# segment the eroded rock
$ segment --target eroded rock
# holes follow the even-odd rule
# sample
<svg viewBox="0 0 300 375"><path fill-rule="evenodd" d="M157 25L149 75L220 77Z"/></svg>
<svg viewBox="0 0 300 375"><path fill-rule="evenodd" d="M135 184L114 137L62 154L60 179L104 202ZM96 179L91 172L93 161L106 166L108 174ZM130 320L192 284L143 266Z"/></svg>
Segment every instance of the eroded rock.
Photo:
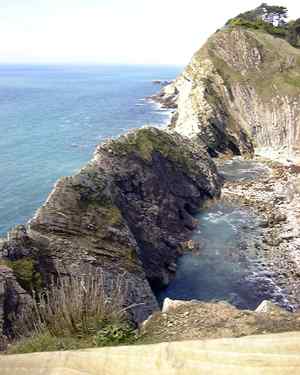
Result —
<svg viewBox="0 0 300 375"><path fill-rule="evenodd" d="M17 281L15 276L12 270L6 266L0 265L0 351L4 349L8 342L8 338L12 336L13 331L12 331L14 323L19 319L22 319L22 313L32 304L32 300L30 295L21 287Z"/></svg>
<svg viewBox="0 0 300 375"><path fill-rule="evenodd" d="M151 288L159 288L167 285L174 274L176 258L180 255L178 248L180 243L188 239L195 225L193 215L201 206L203 202L220 194L220 180L214 164L203 148L184 137L153 128L144 128L100 145L97 149L91 162L75 175L59 180L45 203L26 226L19 226L8 234L7 239L1 242L0 254L4 260L9 262L21 286L30 289L40 283L46 286L53 276L84 275L103 272L108 280L122 278L125 304L137 306L129 311L134 322L141 322L159 307Z"/></svg>
<svg viewBox="0 0 300 375"><path fill-rule="evenodd" d="M205 44L193 57L190 63L174 83L164 88L158 96L158 101L165 102L167 106L176 109L170 127L181 134L197 139L205 145L211 154L226 153L252 155L255 147L259 147L264 154L276 150L281 151L286 160L299 160L300 120L300 92L297 78L300 71L300 50L292 47L288 42L259 31L235 27L220 30L211 36Z"/></svg>

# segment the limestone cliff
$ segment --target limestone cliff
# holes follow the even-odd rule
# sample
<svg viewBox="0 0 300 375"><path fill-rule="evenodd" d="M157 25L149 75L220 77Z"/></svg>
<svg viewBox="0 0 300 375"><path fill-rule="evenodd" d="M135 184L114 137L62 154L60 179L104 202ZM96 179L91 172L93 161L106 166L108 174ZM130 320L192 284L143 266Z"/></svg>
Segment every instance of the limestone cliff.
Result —
<svg viewBox="0 0 300 375"><path fill-rule="evenodd" d="M108 280L115 280L121 276L126 305L139 304L132 311L134 321L141 321L158 308L156 300L150 286L157 288L167 284L176 267L175 261L180 254L180 244L188 239L195 225L192 214L196 212L205 200L219 195L220 189L219 178L214 164L205 150L188 139L177 134L172 134L153 128L144 128L98 146L91 162L72 177L61 178L45 203L26 226L20 226L9 233L7 239L0 243L0 256L14 271L19 283L28 290L42 283L46 283L54 276L94 274L101 270L108 275ZM3 313L2 320L6 321L11 318ZM0 304L5 304L0 290Z"/></svg>
<svg viewBox="0 0 300 375"><path fill-rule="evenodd" d="M207 145L209 152L214 155L219 152L231 151L235 154L252 154L254 147L270 147L274 149L285 147L288 155L292 156L298 154L300 150L300 50L293 47L286 41L261 31L237 27L226 27L214 34L207 42L193 57L190 63L176 81L163 89L158 98L167 106L177 108L173 117L171 127L178 132L192 138L197 138Z"/></svg>

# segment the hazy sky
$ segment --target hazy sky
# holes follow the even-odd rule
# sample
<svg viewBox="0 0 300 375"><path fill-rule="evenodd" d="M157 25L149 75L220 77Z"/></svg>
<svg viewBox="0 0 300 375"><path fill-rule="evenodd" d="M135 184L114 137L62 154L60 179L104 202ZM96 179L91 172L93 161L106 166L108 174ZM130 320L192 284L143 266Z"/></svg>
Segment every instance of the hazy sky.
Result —
<svg viewBox="0 0 300 375"><path fill-rule="evenodd" d="M74 62L160 64L184 64L188 62L193 54L212 32L224 24L226 20L243 11L251 9L261 4L263 0L126 0L0 0L0 62ZM283 5L289 7L291 19L300 17L300 2L296 0L278 0L267 3Z"/></svg>

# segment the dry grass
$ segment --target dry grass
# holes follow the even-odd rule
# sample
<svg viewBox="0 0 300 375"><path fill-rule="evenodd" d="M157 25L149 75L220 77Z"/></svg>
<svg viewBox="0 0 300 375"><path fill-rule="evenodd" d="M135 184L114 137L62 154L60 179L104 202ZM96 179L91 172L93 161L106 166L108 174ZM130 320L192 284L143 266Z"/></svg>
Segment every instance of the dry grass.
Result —
<svg viewBox="0 0 300 375"><path fill-rule="evenodd" d="M124 290L121 289L122 281L118 280L110 295L106 293L103 273L102 272L97 276L64 278L60 278L58 282L52 284L48 290L38 294L35 299L33 310L33 316L35 317L34 330L38 331L46 327L54 335L73 334L88 334L95 329L96 322L109 321L118 321L124 318L125 313L123 300ZM31 316L27 324L30 327Z"/></svg>
<svg viewBox="0 0 300 375"><path fill-rule="evenodd" d="M90 346L97 346L114 345L132 341L134 337L134 328L127 320L129 310L137 305L125 307L126 283L125 275L121 276L114 282L106 278L101 270L96 276L76 277L62 277L56 282L52 282L48 289L35 295L35 301L18 322L15 333L19 340L10 348L9 353L20 353L36 351L73 349Z"/></svg>

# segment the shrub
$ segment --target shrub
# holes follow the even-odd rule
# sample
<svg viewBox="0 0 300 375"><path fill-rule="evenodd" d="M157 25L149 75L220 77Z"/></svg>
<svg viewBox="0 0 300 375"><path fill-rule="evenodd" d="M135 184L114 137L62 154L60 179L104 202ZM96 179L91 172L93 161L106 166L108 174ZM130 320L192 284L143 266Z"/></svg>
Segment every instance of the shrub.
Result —
<svg viewBox="0 0 300 375"><path fill-rule="evenodd" d="M263 31L277 37L283 38L293 46L300 49L300 19L286 23L288 11L287 8L279 6L270 6L264 3L262 5L250 11L240 14L226 23L226 26L231 27L242 27L250 29L259 30Z"/></svg>
<svg viewBox="0 0 300 375"><path fill-rule="evenodd" d="M228 26L235 27L242 27L250 29L259 30L261 30L273 35L280 37L285 38L287 34L287 29L283 27L277 26L273 26L273 25L269 23L259 19L255 21L251 21L241 18L236 18L234 19L233 19L228 22Z"/></svg>
<svg viewBox="0 0 300 375"><path fill-rule="evenodd" d="M37 270L37 266L36 261L31 258L20 258L22 259L15 260L1 259L1 264L5 265L13 270L15 276L17 280L24 289L29 292L33 290L37 290L41 289L42 285L42 278L40 274Z"/></svg>
<svg viewBox="0 0 300 375"><path fill-rule="evenodd" d="M125 322L121 322L117 323L105 324L103 328L98 331L95 337L95 343L97 347L122 344L128 343L127 344L134 342L136 337L131 325Z"/></svg>
<svg viewBox="0 0 300 375"><path fill-rule="evenodd" d="M134 342L134 328L128 319L128 311L136 305L124 307L125 303L124 299L126 284L125 275L114 282L105 278L101 270L97 276L75 277L65 277L51 283L49 289L35 295L34 306L29 308L18 323L16 333L20 341L11 347L8 353L73 349L84 347L113 345Z"/></svg>

